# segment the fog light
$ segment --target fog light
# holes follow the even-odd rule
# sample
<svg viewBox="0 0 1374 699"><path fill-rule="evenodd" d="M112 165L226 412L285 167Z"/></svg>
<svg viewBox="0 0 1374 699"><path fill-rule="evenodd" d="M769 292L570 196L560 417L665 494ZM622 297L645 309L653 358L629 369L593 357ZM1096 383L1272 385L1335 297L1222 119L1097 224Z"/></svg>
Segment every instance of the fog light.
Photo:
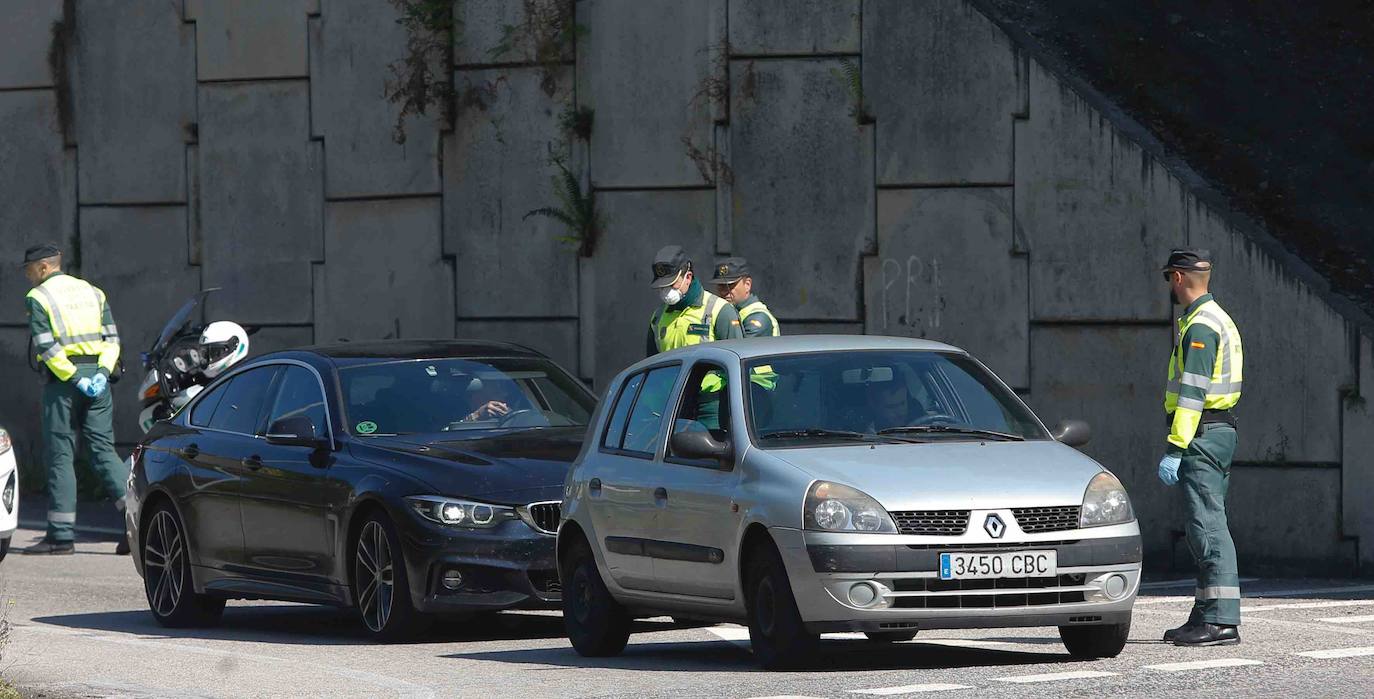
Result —
<svg viewBox="0 0 1374 699"><path fill-rule="evenodd" d="M1110 576L1105 582L1104 590L1108 597L1114 600L1122 598L1125 594L1128 586L1127 579L1123 576L1118 574Z"/></svg>
<svg viewBox="0 0 1374 699"><path fill-rule="evenodd" d="M4 487L3 495L0 495L0 504L3 504L5 513L13 512L14 508L14 503L16 479L15 472L11 472Z"/></svg>
<svg viewBox="0 0 1374 699"><path fill-rule="evenodd" d="M442 583L445 589L452 591L456 591L462 587L463 579L461 572L457 569L449 569L444 572L442 579Z"/></svg>
<svg viewBox="0 0 1374 699"><path fill-rule="evenodd" d="M851 586L848 593L848 598L851 604L860 607L866 607L872 605L878 598L877 590L870 584L861 582Z"/></svg>

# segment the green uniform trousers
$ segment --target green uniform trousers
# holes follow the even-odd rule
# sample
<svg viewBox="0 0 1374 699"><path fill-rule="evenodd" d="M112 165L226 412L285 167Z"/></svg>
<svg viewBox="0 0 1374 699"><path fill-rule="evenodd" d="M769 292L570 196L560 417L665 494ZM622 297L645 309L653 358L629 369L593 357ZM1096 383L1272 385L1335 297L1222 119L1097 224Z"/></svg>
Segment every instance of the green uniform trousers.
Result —
<svg viewBox="0 0 1374 699"><path fill-rule="evenodd" d="M93 399L82 394L73 383L54 381L45 384L42 396L42 409L47 471L47 493L49 500L46 539L55 542L73 541L75 534L77 487L74 459L77 427L82 427L90 465L109 497L119 500L124 496L128 471L114 449L112 399L110 389ZM78 376L94 376L98 367L78 364Z"/></svg>
<svg viewBox="0 0 1374 699"><path fill-rule="evenodd" d="M1240 621L1240 588L1235 548L1228 526L1225 503L1228 489L1232 458L1237 444L1236 429L1226 424L1205 424L1199 426L1198 433L1183 456L1179 474L1187 512L1186 540L1197 566L1196 598L1190 621L1226 625L1238 625Z"/></svg>

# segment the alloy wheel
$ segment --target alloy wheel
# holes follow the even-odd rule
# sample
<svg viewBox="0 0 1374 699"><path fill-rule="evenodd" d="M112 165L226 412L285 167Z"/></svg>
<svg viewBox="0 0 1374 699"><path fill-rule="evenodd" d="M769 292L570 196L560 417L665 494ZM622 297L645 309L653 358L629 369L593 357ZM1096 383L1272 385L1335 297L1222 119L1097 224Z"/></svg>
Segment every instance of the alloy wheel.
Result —
<svg viewBox="0 0 1374 699"><path fill-rule="evenodd" d="M358 603L364 621L372 632L380 632L384 629L391 615L394 592L394 573L392 556L385 531L378 521L369 521L364 526L358 539L355 561L354 581L359 590Z"/></svg>
<svg viewBox="0 0 1374 699"><path fill-rule="evenodd" d="M184 591L185 577L185 567L182 559L186 553L178 523L171 513L165 510L157 513L150 523L144 550L145 580L149 602L154 612L161 617L167 617L175 611Z"/></svg>

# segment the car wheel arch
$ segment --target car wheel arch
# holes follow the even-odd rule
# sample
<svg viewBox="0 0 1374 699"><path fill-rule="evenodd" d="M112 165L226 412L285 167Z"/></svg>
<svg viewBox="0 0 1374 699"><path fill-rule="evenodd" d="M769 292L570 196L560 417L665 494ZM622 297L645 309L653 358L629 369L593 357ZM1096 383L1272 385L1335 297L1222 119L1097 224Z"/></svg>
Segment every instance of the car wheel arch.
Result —
<svg viewBox="0 0 1374 699"><path fill-rule="evenodd" d="M568 521L560 528L556 542L556 559L561 573L567 555L578 542L591 548L590 541L581 526L573 521Z"/></svg>
<svg viewBox="0 0 1374 699"><path fill-rule="evenodd" d="M736 574L740 591L745 591L748 587L746 578L749 559L757 547L766 545L772 547L776 552L777 546L766 526L758 522L753 522L747 526L740 542L736 567Z"/></svg>
<svg viewBox="0 0 1374 699"><path fill-rule="evenodd" d="M158 486L152 486L141 500L139 514L138 545L142 547L151 516L165 503L175 515L179 524L183 529L183 545L186 549L186 554L192 562L198 560L196 552L196 543L185 530L186 524L180 505L170 491ZM196 574L197 565L190 566L193 590L198 593L204 592L204 587ZM140 564L138 568L141 578L143 573L141 548L138 554Z"/></svg>

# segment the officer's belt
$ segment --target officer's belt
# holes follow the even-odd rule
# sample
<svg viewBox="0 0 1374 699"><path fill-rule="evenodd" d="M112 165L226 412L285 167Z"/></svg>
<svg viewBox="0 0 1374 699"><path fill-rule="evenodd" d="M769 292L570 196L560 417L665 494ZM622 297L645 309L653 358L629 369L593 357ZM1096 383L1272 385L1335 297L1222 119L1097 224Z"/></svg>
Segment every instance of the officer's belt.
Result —
<svg viewBox="0 0 1374 699"><path fill-rule="evenodd" d="M98 364L100 359L98 355L70 355L67 357L73 364Z"/></svg>
<svg viewBox="0 0 1374 699"><path fill-rule="evenodd" d="M1235 428L1237 424L1237 422L1234 412L1230 409L1205 409L1202 413L1200 424L1204 425L1213 424L1225 424ZM1166 425L1172 426L1173 421L1173 413L1166 414Z"/></svg>

